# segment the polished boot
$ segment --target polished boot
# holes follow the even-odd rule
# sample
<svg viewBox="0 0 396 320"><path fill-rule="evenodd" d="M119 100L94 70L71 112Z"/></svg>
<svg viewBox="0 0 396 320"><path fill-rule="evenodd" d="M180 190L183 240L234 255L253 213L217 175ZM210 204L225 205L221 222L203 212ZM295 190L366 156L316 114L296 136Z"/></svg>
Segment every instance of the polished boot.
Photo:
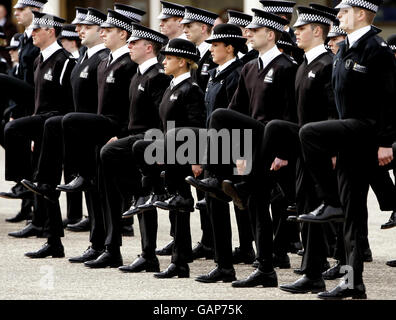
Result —
<svg viewBox="0 0 396 320"><path fill-rule="evenodd" d="M19 231L13 232L8 233L8 235L13 237L20 238L26 238L34 236L41 237L43 233L42 228L40 228L35 226L31 223L28 223L23 229Z"/></svg>
<svg viewBox="0 0 396 320"><path fill-rule="evenodd" d="M26 220L31 220L32 218L33 212L31 211L23 210L25 211L20 210L15 216L11 218L6 218L5 221L11 223L17 223Z"/></svg>
<svg viewBox="0 0 396 320"><path fill-rule="evenodd" d="M257 268L254 272L245 279L241 280L233 281L232 283L232 287L237 287L241 288L252 287L260 286L267 287L277 287L278 285L277 276L275 271L269 272L270 273L265 273L261 271Z"/></svg>
<svg viewBox="0 0 396 320"><path fill-rule="evenodd" d="M89 231L90 229L90 221L88 217L83 219L82 219L76 223L72 224L67 224L66 229L70 231L79 232Z"/></svg>
<svg viewBox="0 0 396 320"><path fill-rule="evenodd" d="M236 247L233 251L232 254L232 258L233 264L237 264L241 263L246 264L251 264L254 262L255 258L255 253L253 248L250 248L250 250L241 250L240 247Z"/></svg>
<svg viewBox="0 0 396 320"><path fill-rule="evenodd" d="M27 198L31 196L31 191L26 188L19 182L11 188L10 191L6 192L0 192L0 196L1 198L10 199L23 199Z"/></svg>
<svg viewBox="0 0 396 320"><path fill-rule="evenodd" d="M134 230L133 225L123 225L121 228L122 235L126 237L133 237L134 235Z"/></svg>
<svg viewBox="0 0 396 320"><path fill-rule="evenodd" d="M381 225L381 229L387 229L392 228L396 226L396 211L393 211L391 214L390 218L389 218L388 222L385 223Z"/></svg>
<svg viewBox="0 0 396 320"><path fill-rule="evenodd" d="M386 266L387 265L391 267L396 267L396 260L390 260L386 262Z"/></svg>
<svg viewBox="0 0 396 320"><path fill-rule="evenodd" d="M205 210L207 209L207 205L206 200L204 197L202 200L197 201L195 205L195 209L200 210Z"/></svg>
<svg viewBox="0 0 396 320"><path fill-rule="evenodd" d="M322 276L324 280L335 280L335 279L343 277L345 273L341 273L340 271L341 269L341 265L340 261L337 261L335 265L322 273Z"/></svg>
<svg viewBox="0 0 396 320"><path fill-rule="evenodd" d="M142 213L146 211L155 209L154 203L157 201L164 201L169 198L169 195L165 193L161 194L151 193L147 201L143 204L142 204L137 207L140 211L139 213Z"/></svg>
<svg viewBox="0 0 396 320"><path fill-rule="evenodd" d="M156 201L154 204L155 207L165 210L176 210L182 212L193 212L194 210L194 201L192 197L190 198L186 198L180 195L181 194L177 194L169 198L164 201Z"/></svg>
<svg viewBox="0 0 396 320"><path fill-rule="evenodd" d="M299 216L298 215L297 221L302 222L321 223L330 222L328 221L343 222L345 218L345 217L344 213L341 207L334 207L330 205L321 204L321 205L311 212L307 214L303 214Z"/></svg>
<svg viewBox="0 0 396 320"><path fill-rule="evenodd" d="M223 183L216 177L212 177L206 178L201 180L191 176L189 176L185 178L186 182L196 188L202 191L206 192L212 197L222 201L228 202L232 200L232 199L223 192L221 183Z"/></svg>
<svg viewBox="0 0 396 320"><path fill-rule="evenodd" d="M354 286L354 288L348 288L348 285L346 284L344 280L343 280L336 287L329 291L320 292L318 295L318 298L331 300L332 299L342 299L346 298L359 299L367 299L366 291L365 287L363 283Z"/></svg>
<svg viewBox="0 0 396 320"><path fill-rule="evenodd" d="M200 259L200 258L213 259L214 257L214 250L211 248L207 247L201 243L199 241L196 246L192 249L192 256L193 260Z"/></svg>
<svg viewBox="0 0 396 320"><path fill-rule="evenodd" d="M94 260L92 260L84 262L84 265L90 268L104 268L108 267L113 268L117 268L123 264L123 260L121 255L119 252L115 253L111 253L110 251L106 250L98 257Z"/></svg>
<svg viewBox="0 0 396 320"><path fill-rule="evenodd" d="M72 219L66 218L62 220L62 224L64 229L66 228L68 224L75 224L81 221L81 219Z"/></svg>
<svg viewBox="0 0 396 320"><path fill-rule="evenodd" d="M122 266L119 267L119 270L124 272L128 272L135 273L143 271L150 272L159 272L160 270L159 262L157 257L151 258L152 259L147 259L139 255L138 258L133 261L130 265Z"/></svg>
<svg viewBox="0 0 396 320"><path fill-rule="evenodd" d="M219 268L221 267L216 267L207 274L201 275L195 278L195 280L199 282L210 283L214 283L219 281L226 282L231 282L236 280L235 272L234 268L229 269Z"/></svg>
<svg viewBox="0 0 396 320"><path fill-rule="evenodd" d="M273 267L277 267L281 269L287 269L291 267L290 263L290 259L288 255L287 254L283 255L277 255L273 254Z"/></svg>
<svg viewBox="0 0 396 320"><path fill-rule="evenodd" d="M37 251L24 253L26 254L24 255L30 258L45 258L49 256L51 256L54 258L61 258L65 256L64 252L64 248L62 244L58 245L54 245L47 243L46 243Z"/></svg>
<svg viewBox="0 0 396 320"><path fill-rule="evenodd" d="M88 261L95 260L102 254L104 250L96 250L91 247L91 246L87 248L87 250L81 255L76 257L68 258L69 262L74 263L83 263Z"/></svg>
<svg viewBox="0 0 396 320"><path fill-rule="evenodd" d="M230 180L224 180L222 183L222 190L225 194L231 198L235 206L241 210L245 210L246 208L246 199L239 193L237 188L235 184Z"/></svg>
<svg viewBox="0 0 396 320"><path fill-rule="evenodd" d="M125 212L122 214L122 218L125 219L129 218L139 213L140 213L140 209L138 208L139 206L144 204L149 198L149 196L142 196L135 199L134 199L132 203L130 208Z"/></svg>
<svg viewBox="0 0 396 320"><path fill-rule="evenodd" d="M317 293L321 292L325 290L325 283L323 279L321 277L317 279L310 279L305 275L293 283L291 284L287 284L279 286L281 290L293 293Z"/></svg>
<svg viewBox="0 0 396 320"><path fill-rule="evenodd" d="M154 274L154 277L162 279L168 278L172 278L177 276L179 278L189 278L190 274L190 270L188 264L177 264L171 263L167 268L167 269L162 272Z"/></svg>
<svg viewBox="0 0 396 320"><path fill-rule="evenodd" d="M66 192L78 192L87 191L93 188L94 184L91 180L78 175L78 176L73 179L72 181L67 184L62 184L57 186L55 190Z"/></svg>
<svg viewBox="0 0 396 320"><path fill-rule="evenodd" d="M166 245L162 248L155 251L156 255L165 256L172 255L172 252L174 244L174 240L172 240Z"/></svg>

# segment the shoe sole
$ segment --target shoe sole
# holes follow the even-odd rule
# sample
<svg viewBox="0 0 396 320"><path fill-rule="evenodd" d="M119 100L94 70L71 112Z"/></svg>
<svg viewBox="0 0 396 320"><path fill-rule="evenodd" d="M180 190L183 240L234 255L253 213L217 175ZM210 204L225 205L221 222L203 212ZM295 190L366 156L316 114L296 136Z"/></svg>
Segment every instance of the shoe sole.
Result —
<svg viewBox="0 0 396 320"><path fill-rule="evenodd" d="M223 192L231 198L235 206L236 206L241 210L246 210L246 208L244 205L242 200L239 196L236 190L233 186L228 183L223 182L222 184L222 188Z"/></svg>
<svg viewBox="0 0 396 320"><path fill-rule="evenodd" d="M23 198L17 197L9 197L4 195L0 195L0 198L9 199L15 200L19 200Z"/></svg>
<svg viewBox="0 0 396 320"><path fill-rule="evenodd" d="M164 210L169 211L173 210L183 212L193 212L195 211L194 208L171 208L163 206L162 206L159 204L154 204L154 207Z"/></svg>
<svg viewBox="0 0 396 320"><path fill-rule="evenodd" d="M215 283L219 282L228 283L238 280L235 278L223 279L215 281L210 280L198 279L196 277L195 281L205 283Z"/></svg>
<svg viewBox="0 0 396 320"><path fill-rule="evenodd" d="M393 225L385 225L387 226L381 225L381 229L383 230L388 229L392 229L390 228L396 227L396 224L391 224Z"/></svg>
<svg viewBox="0 0 396 320"><path fill-rule="evenodd" d="M232 200L231 198L229 199L225 194L224 196L220 194L212 189L204 187L201 186L194 183L194 182L187 179L185 179L186 182L197 189L204 192L209 194L211 197L224 202L228 202ZM227 197L224 197L225 196Z"/></svg>
<svg viewBox="0 0 396 320"><path fill-rule="evenodd" d="M143 269L138 271L132 270L118 269L121 271L127 273L132 273L149 272L160 272L160 269L158 268L146 268L148 269Z"/></svg>
<svg viewBox="0 0 396 320"><path fill-rule="evenodd" d="M33 259L43 259L48 257L57 258L63 258L65 257L64 253L63 255L50 255L42 257L43 256L30 256L25 254L26 257Z"/></svg>
<svg viewBox="0 0 396 320"><path fill-rule="evenodd" d="M317 297L323 300L340 300L349 298L359 300L363 300L367 299L367 294L363 294L359 295L354 295L350 297L327 297L319 296Z"/></svg>
<svg viewBox="0 0 396 320"><path fill-rule="evenodd" d="M319 289L306 290L302 291L290 289L280 287L281 290L287 292L295 294L305 294L309 293L316 294L322 292L324 292L326 290L325 288Z"/></svg>
<svg viewBox="0 0 396 320"><path fill-rule="evenodd" d="M302 219L298 217L297 220L297 222L315 223L319 223L336 222L344 222L345 220L345 218L344 217L340 218L335 218L323 220L313 219Z"/></svg>
<svg viewBox="0 0 396 320"><path fill-rule="evenodd" d="M53 203L56 203L56 200L52 199L45 195L32 188L27 184L25 184L22 180L21 183L25 188L34 193L40 196L41 196L47 200Z"/></svg>
<svg viewBox="0 0 396 320"><path fill-rule="evenodd" d="M112 268L117 268L121 266L123 264L112 264L104 266L96 266L86 265L84 262L84 266L85 266L92 269L100 269L109 268L107 267Z"/></svg>

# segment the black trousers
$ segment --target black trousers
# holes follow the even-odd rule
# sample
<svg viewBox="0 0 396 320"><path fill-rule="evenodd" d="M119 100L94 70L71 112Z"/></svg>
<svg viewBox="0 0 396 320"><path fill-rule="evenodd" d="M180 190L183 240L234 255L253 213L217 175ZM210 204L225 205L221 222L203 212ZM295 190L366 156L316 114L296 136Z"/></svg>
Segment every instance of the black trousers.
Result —
<svg viewBox="0 0 396 320"><path fill-rule="evenodd" d="M396 189L395 185L392 180L389 173L389 167L387 166L383 167L377 166L370 182L370 185L377 198L381 211L392 211L396 210L396 198L395 200Z"/></svg>
<svg viewBox="0 0 396 320"><path fill-rule="evenodd" d="M338 170L338 184L341 204L345 213L344 232L346 256L346 263L353 268L354 284L362 283L363 265L363 255L364 245L362 239L367 221L368 214L367 207L367 198L372 172L378 162L377 153L378 148L374 142L375 132L372 126L366 121L354 119L347 119L343 120L332 120L307 124L300 131L300 137L305 161L318 188L318 196L326 203L331 204L338 194L329 189L332 170L328 160L337 153Z"/></svg>

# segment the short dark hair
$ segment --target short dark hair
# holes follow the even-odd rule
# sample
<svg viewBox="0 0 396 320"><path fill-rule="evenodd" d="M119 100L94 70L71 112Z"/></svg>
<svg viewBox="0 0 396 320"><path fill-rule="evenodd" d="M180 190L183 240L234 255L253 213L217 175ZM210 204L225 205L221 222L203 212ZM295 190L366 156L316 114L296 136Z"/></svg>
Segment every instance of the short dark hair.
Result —
<svg viewBox="0 0 396 320"><path fill-rule="evenodd" d="M163 45L164 44L156 42L150 41L148 42L152 45L153 51L154 54L157 55L159 54L161 49L162 49Z"/></svg>
<svg viewBox="0 0 396 320"><path fill-rule="evenodd" d="M312 30L317 27L320 27L322 30L323 36L322 34L323 41L325 41L330 30L330 25L327 25L319 23L311 23L311 26Z"/></svg>

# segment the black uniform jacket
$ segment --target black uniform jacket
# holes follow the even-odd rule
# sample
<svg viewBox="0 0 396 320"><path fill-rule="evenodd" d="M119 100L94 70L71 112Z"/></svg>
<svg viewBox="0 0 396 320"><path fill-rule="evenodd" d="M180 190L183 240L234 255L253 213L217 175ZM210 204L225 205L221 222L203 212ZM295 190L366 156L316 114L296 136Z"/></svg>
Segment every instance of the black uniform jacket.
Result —
<svg viewBox="0 0 396 320"><path fill-rule="evenodd" d="M152 65L142 76L139 72L132 79L129 93L130 93L129 123L128 130L129 134L136 134L144 132L152 128L161 128L161 125L159 115L159 107L163 96L166 89L169 85L171 78L164 73L163 66L159 63Z"/></svg>
<svg viewBox="0 0 396 320"><path fill-rule="evenodd" d="M217 69L213 69L209 71L210 77L206 90L205 96L206 118L206 124L208 128L210 118L212 112L219 108L227 108L237 88L241 71L243 67L243 63L238 59L230 65L216 76Z"/></svg>
<svg viewBox="0 0 396 320"><path fill-rule="evenodd" d="M65 114L73 110L72 91L71 89L70 76L76 62L69 52L63 49L59 49L43 62L40 62L40 56L37 57L34 64L35 92L35 109L34 114L42 114L52 112L56 114Z"/></svg>
<svg viewBox="0 0 396 320"><path fill-rule="evenodd" d="M205 91L210 76L208 71L219 66L215 63L214 63L212 58L211 53L208 49L202 58L199 60L198 65L198 69L191 72L193 80L197 83L202 90L203 91Z"/></svg>
<svg viewBox="0 0 396 320"><path fill-rule="evenodd" d="M34 86L34 62L37 57L40 53L40 49L33 45L33 41L32 37L25 39L23 33L19 39L21 43L19 49L19 57L18 78L25 81L33 86Z"/></svg>
<svg viewBox="0 0 396 320"><path fill-rule="evenodd" d="M385 42L377 34L380 30L371 26L371 30L364 35L347 50L345 42L341 44L333 63L333 72L332 81L334 90L337 109L341 119L353 118L368 121L372 124L375 131L377 142L379 146L391 146L393 141L395 141L395 129L396 123L395 119L396 73L395 59L391 50Z"/></svg>
<svg viewBox="0 0 396 320"><path fill-rule="evenodd" d="M297 67L297 63L288 56L284 54L280 54L269 63L263 70L259 70L259 66L258 59L253 60L244 66L242 70L237 89L228 108L249 116L261 122L266 123L274 119L281 119L296 122L296 116L295 89L294 84Z"/></svg>
<svg viewBox="0 0 396 320"><path fill-rule="evenodd" d="M105 116L111 120L113 124L117 126L121 132L126 132L127 130L129 115L129 89L132 77L135 75L137 68L137 64L130 59L129 53L125 53L115 61L107 67L107 59L101 61L98 67L98 105L97 114Z"/></svg>
<svg viewBox="0 0 396 320"><path fill-rule="evenodd" d="M162 128L164 132L167 132L167 121L175 121L175 127L194 127L203 128L205 124L205 117L204 94L197 83L193 82L192 78L188 78L177 85L172 89L168 88L165 92L162 99L159 110L160 117L162 124Z"/></svg>
<svg viewBox="0 0 396 320"><path fill-rule="evenodd" d="M301 64L297 71L295 84L298 120L298 124L301 126L309 122L322 121L330 119L337 119L338 117L337 111L335 105L333 88L331 83L332 75L333 53L327 52L316 57L307 67L307 62L305 61Z"/></svg>
<svg viewBox="0 0 396 320"><path fill-rule="evenodd" d="M72 72L71 77L71 83L73 91L74 111L88 113L96 113L98 108L98 74L97 70L100 62L108 58L109 51L108 49L104 49L97 52L88 59L85 60L81 63L77 63Z"/></svg>

